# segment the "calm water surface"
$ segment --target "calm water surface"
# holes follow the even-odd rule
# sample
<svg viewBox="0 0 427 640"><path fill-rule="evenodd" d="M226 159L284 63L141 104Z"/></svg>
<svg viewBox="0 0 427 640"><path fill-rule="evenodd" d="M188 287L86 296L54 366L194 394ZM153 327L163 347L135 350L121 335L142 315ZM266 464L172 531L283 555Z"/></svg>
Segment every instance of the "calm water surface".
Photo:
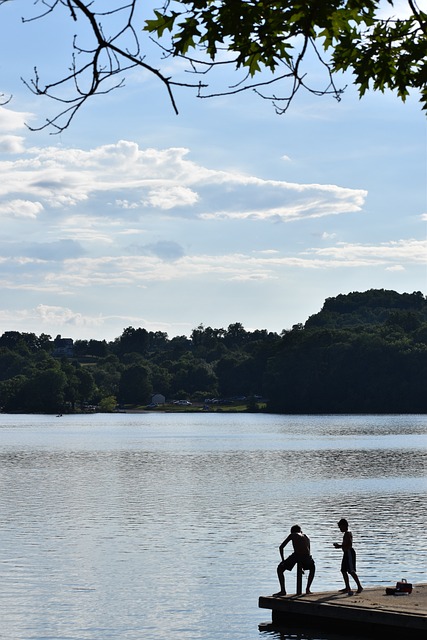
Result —
<svg viewBox="0 0 427 640"><path fill-rule="evenodd" d="M213 414L118 414L81 416L0 416L0 638L11 640L273 640L292 638L333 640L334 636L259 632L258 624L271 619L271 612L258 609L258 597L278 591L276 568L279 559L278 546L295 522L310 536L317 569L313 590L341 589L340 554L331 544L342 539L335 522L345 516L350 522L358 555L358 572L364 586L389 585L404 577L412 582L427 582L426 503L427 475L427 416L281 416ZM289 593L295 588L295 575L286 573Z"/></svg>

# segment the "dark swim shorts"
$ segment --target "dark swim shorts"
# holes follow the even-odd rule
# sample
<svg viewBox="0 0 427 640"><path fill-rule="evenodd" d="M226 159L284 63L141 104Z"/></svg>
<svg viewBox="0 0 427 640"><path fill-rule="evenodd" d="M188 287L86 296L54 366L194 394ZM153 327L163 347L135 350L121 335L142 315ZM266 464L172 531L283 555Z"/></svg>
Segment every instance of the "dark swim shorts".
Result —
<svg viewBox="0 0 427 640"><path fill-rule="evenodd" d="M341 571L346 572L350 574L356 572L356 551L352 548L346 550L343 555L341 566Z"/></svg>
<svg viewBox="0 0 427 640"><path fill-rule="evenodd" d="M314 560L311 555L293 553L280 563L278 568L282 570L292 570L296 563L300 563L304 569L309 570L314 569L315 565Z"/></svg>

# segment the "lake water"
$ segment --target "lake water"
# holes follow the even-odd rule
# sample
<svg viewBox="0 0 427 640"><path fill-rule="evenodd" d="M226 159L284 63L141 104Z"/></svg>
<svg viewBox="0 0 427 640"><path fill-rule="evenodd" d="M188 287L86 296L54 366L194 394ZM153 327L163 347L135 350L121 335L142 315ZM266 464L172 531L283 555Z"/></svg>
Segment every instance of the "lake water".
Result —
<svg viewBox="0 0 427 640"><path fill-rule="evenodd" d="M343 516L349 520L358 557L358 573L364 586L392 585L403 577L412 583L427 582L426 500L427 488L427 416L287 416L246 414L152 414L65 416L0 415L0 637L9 640L270 640L289 638L311 639L339 637L259 631L258 624L272 619L270 611L258 609L258 597L277 591L278 544L287 536L291 525L298 522L311 539L317 570L313 591L341 589L341 551L334 550L332 542L342 540L336 522ZM295 591L295 574L286 572L288 592Z"/></svg>

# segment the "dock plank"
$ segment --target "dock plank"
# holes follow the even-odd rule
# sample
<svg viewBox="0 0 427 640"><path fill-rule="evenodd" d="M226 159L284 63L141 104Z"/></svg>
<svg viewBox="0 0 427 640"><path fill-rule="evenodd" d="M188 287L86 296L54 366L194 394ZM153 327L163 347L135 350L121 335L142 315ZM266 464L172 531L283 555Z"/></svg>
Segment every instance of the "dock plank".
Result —
<svg viewBox="0 0 427 640"><path fill-rule="evenodd" d="M363 627L376 633L380 631L395 632L410 631L417 636L427 638L427 584L414 585L411 595L387 596L384 587L365 588L361 594L350 595L334 592L324 592L305 595L269 596L260 596L259 601L259 607L272 610L272 623L281 626L288 624L314 625L331 626L335 628L340 625L346 626L350 625L357 630Z"/></svg>

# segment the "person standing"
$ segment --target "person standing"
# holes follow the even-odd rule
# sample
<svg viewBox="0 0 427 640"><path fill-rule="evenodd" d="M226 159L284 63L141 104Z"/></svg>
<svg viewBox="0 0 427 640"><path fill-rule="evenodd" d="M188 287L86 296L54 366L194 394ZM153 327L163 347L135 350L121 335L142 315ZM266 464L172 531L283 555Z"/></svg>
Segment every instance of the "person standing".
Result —
<svg viewBox="0 0 427 640"><path fill-rule="evenodd" d="M281 589L282 590L273 596L282 596L286 595L284 572L286 570L291 571L297 563L301 565L303 569L309 570L309 574L307 582L306 593L311 594L310 588L315 574L315 564L310 552L310 541L307 535L303 533L299 525L293 525L289 536L283 541L279 547L279 552L281 557L281 561L277 568L277 573ZM284 560L284 548L292 540L294 552Z"/></svg>
<svg viewBox="0 0 427 640"><path fill-rule="evenodd" d="M356 553L353 547L353 537L352 533L349 529L348 521L343 518L337 523L340 530L343 534L343 538L342 543L334 543L335 548L341 548L343 552L341 567L341 572L343 576L345 588L340 591L353 596L353 592L350 586L349 574L357 584L357 593L361 593L363 589L356 571Z"/></svg>

